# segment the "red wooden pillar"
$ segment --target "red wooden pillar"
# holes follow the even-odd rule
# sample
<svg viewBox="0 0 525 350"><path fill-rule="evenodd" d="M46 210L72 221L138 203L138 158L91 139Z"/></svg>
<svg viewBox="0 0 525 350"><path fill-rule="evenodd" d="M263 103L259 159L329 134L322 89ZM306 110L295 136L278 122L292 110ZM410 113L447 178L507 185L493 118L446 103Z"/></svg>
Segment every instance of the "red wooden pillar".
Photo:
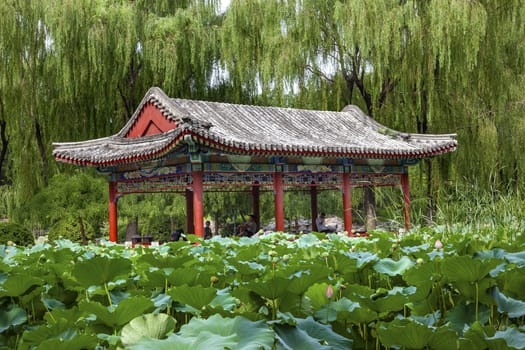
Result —
<svg viewBox="0 0 525 350"><path fill-rule="evenodd" d="M189 189L186 189L185 193L186 205L186 232L189 233L193 233L194 231L194 217L193 202L194 204L193 197L193 191Z"/></svg>
<svg viewBox="0 0 525 350"><path fill-rule="evenodd" d="M112 242L118 242L118 230L117 207L117 183L114 181L110 181L109 184L109 240Z"/></svg>
<svg viewBox="0 0 525 350"><path fill-rule="evenodd" d="M344 229L347 233L349 237L353 235L352 230L352 213L351 194L350 177L350 173L346 172L342 174L342 182L343 212Z"/></svg>
<svg viewBox="0 0 525 350"><path fill-rule="evenodd" d="M192 171L193 185L193 220L194 234L204 239L203 207L203 175L202 171Z"/></svg>
<svg viewBox="0 0 525 350"><path fill-rule="evenodd" d="M255 221L257 225L258 228L260 228L260 190L259 186L255 185L253 186L252 187L252 210L253 214L255 217Z"/></svg>
<svg viewBox="0 0 525 350"><path fill-rule="evenodd" d="M312 231L318 231L318 229L316 223L316 219L318 216L318 211L317 192L317 188L314 182L310 187L310 192L311 212L311 223Z"/></svg>
<svg viewBox="0 0 525 350"><path fill-rule="evenodd" d="M401 184L403 196L404 204L403 211L405 226L405 231L409 231L411 227L411 204L410 195L409 182L408 173L405 173L401 175Z"/></svg>
<svg viewBox="0 0 525 350"><path fill-rule="evenodd" d="M275 220L276 226L275 231L284 232L285 228L284 221L283 186L282 172L274 172L273 186L274 188L274 198L275 216Z"/></svg>

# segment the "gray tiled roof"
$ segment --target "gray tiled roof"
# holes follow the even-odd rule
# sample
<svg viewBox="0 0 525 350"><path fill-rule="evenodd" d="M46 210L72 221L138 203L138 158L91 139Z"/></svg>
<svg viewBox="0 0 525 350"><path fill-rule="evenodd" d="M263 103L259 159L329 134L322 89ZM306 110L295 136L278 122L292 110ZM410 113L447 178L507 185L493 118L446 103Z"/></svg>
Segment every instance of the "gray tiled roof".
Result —
<svg viewBox="0 0 525 350"><path fill-rule="evenodd" d="M146 95L130 120L118 134L108 137L80 142L62 143L54 143L53 155L60 161L93 166L119 164L162 157L184 142L183 136L189 134L198 143L212 144L214 147L239 154L288 155L298 154L306 156L325 156L359 158L407 159L420 158L437 155L455 150L457 143L455 134L411 134L394 131L378 123L366 115L357 106L347 106L340 112L257 106L168 98L160 88L151 88ZM178 127L162 134L135 138L125 138L139 117L141 110L146 103L153 103L169 119L175 121Z"/></svg>

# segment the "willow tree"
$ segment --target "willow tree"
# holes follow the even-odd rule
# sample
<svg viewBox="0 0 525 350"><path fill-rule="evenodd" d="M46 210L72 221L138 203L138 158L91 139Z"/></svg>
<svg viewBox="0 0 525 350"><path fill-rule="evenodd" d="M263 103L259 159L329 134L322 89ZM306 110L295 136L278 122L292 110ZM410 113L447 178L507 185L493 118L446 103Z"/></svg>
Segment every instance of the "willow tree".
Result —
<svg viewBox="0 0 525 350"><path fill-rule="evenodd" d="M470 182L495 191L509 191L523 190L525 183L525 98L525 85L525 1L512 0L503 2L481 1L488 14L486 29L483 42L480 48L476 69L465 89L464 98L460 100L461 96L457 96L455 106L464 119L458 122L460 142L465 146L465 151L458 154L458 175Z"/></svg>
<svg viewBox="0 0 525 350"><path fill-rule="evenodd" d="M4 168L8 164L7 174L15 190L15 207L25 202L37 191L58 168L51 156L51 141L82 140L105 136L116 132L126 123L148 87L161 84L165 90L180 96L205 97L216 59L218 43L212 28L218 17L218 0L202 1L198 0L176 1L45 0L40 1L10 0L0 2L0 10L5 17L0 25L0 164ZM9 153L4 155L9 145Z"/></svg>
<svg viewBox="0 0 525 350"><path fill-rule="evenodd" d="M5 17L2 21L0 32L2 70L0 70L0 124L4 142L4 147L9 145L8 157L11 177L14 181L14 190L21 202L28 200L30 195L42 184L47 182L49 164L46 149L45 129L47 125L47 113L45 109L50 97L47 93L49 60L48 50L46 49L47 29L41 20L44 13L44 6L38 2L19 1L19 3L11 2L2 2L0 9ZM31 179L30 181L18 182L19 178Z"/></svg>
<svg viewBox="0 0 525 350"><path fill-rule="evenodd" d="M470 109L465 107L465 100L477 96L483 98L482 85L497 77L487 78L491 71L498 71L497 65L500 60L489 61L500 52L490 52L483 46L487 40L507 36L505 43L513 43L523 47L523 1L509 1L504 4L487 1L437 0L337 0L233 0L224 20L222 62L233 83L240 82L256 95L279 99L298 107L330 109L341 109L346 103L361 105L369 115L394 128L423 133L459 132L461 141L465 140L464 127L473 123L478 130L467 140L480 142L489 148L491 140L478 140L477 137L489 132L473 114L480 113L480 108ZM431 215L435 195L440 184L445 182L454 168L450 160L457 159L457 168L462 168L459 159L465 160L463 155L445 157L439 161L426 161L422 171ZM369 225L373 225L373 193L369 190L365 196L370 220ZM482 162L494 161L493 154L479 156ZM513 20L507 25L499 26L509 18ZM501 47L493 41L493 49ZM499 86L508 85L500 81Z"/></svg>

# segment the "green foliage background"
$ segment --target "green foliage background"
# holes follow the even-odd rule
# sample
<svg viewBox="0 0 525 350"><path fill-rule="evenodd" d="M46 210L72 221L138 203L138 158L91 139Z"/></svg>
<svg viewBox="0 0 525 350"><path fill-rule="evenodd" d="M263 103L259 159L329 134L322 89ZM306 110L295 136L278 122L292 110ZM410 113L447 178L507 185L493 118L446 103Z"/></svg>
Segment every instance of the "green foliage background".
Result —
<svg viewBox="0 0 525 350"><path fill-rule="evenodd" d="M25 227L19 224L14 223L2 222L0 225L0 244L6 245L9 244L9 245L13 244L25 246L28 245L32 245L35 241L32 232Z"/></svg>
<svg viewBox="0 0 525 350"><path fill-rule="evenodd" d="M525 96L525 1L401 0L232 0L226 8L220 0L151 1L105 0L10 0L0 2L3 18L0 29L0 213L11 220L25 223L33 229L47 230L63 217L84 217L98 235L103 235L107 197L105 181L92 173L55 162L51 155L52 141L79 141L112 135L124 125L149 87L160 86L169 96L251 104L337 110L354 103L387 127L408 132L429 133L457 132L460 146L455 153L420 163L410 174L414 216L421 223L451 223L475 217L486 219L484 208L493 208L497 217L522 219L525 160ZM140 215L144 232L160 232L184 223L184 199L173 194L120 199L121 223ZM207 195L206 214L224 221L249 213L241 194L214 195ZM400 222L399 193L381 189L377 194L379 214ZM297 200L301 194L286 194L287 217L308 216L309 209ZM338 194L328 194L319 200L328 213L338 213ZM263 220L272 219L271 199L261 204ZM363 195L356 190L353 206L358 210ZM239 208L237 215L226 208Z"/></svg>

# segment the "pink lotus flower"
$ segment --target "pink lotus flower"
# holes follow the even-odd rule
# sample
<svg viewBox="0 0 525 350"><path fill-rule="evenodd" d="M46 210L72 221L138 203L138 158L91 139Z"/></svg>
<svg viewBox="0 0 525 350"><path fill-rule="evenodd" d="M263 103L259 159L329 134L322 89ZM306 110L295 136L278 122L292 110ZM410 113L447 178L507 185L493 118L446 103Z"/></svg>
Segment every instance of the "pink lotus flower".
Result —
<svg viewBox="0 0 525 350"><path fill-rule="evenodd" d="M331 298L333 295L333 289L331 285L328 285L326 290L326 294L327 298Z"/></svg>
<svg viewBox="0 0 525 350"><path fill-rule="evenodd" d="M443 246L442 242L438 239L439 240L436 240L435 244L435 248L439 250L443 248Z"/></svg>

